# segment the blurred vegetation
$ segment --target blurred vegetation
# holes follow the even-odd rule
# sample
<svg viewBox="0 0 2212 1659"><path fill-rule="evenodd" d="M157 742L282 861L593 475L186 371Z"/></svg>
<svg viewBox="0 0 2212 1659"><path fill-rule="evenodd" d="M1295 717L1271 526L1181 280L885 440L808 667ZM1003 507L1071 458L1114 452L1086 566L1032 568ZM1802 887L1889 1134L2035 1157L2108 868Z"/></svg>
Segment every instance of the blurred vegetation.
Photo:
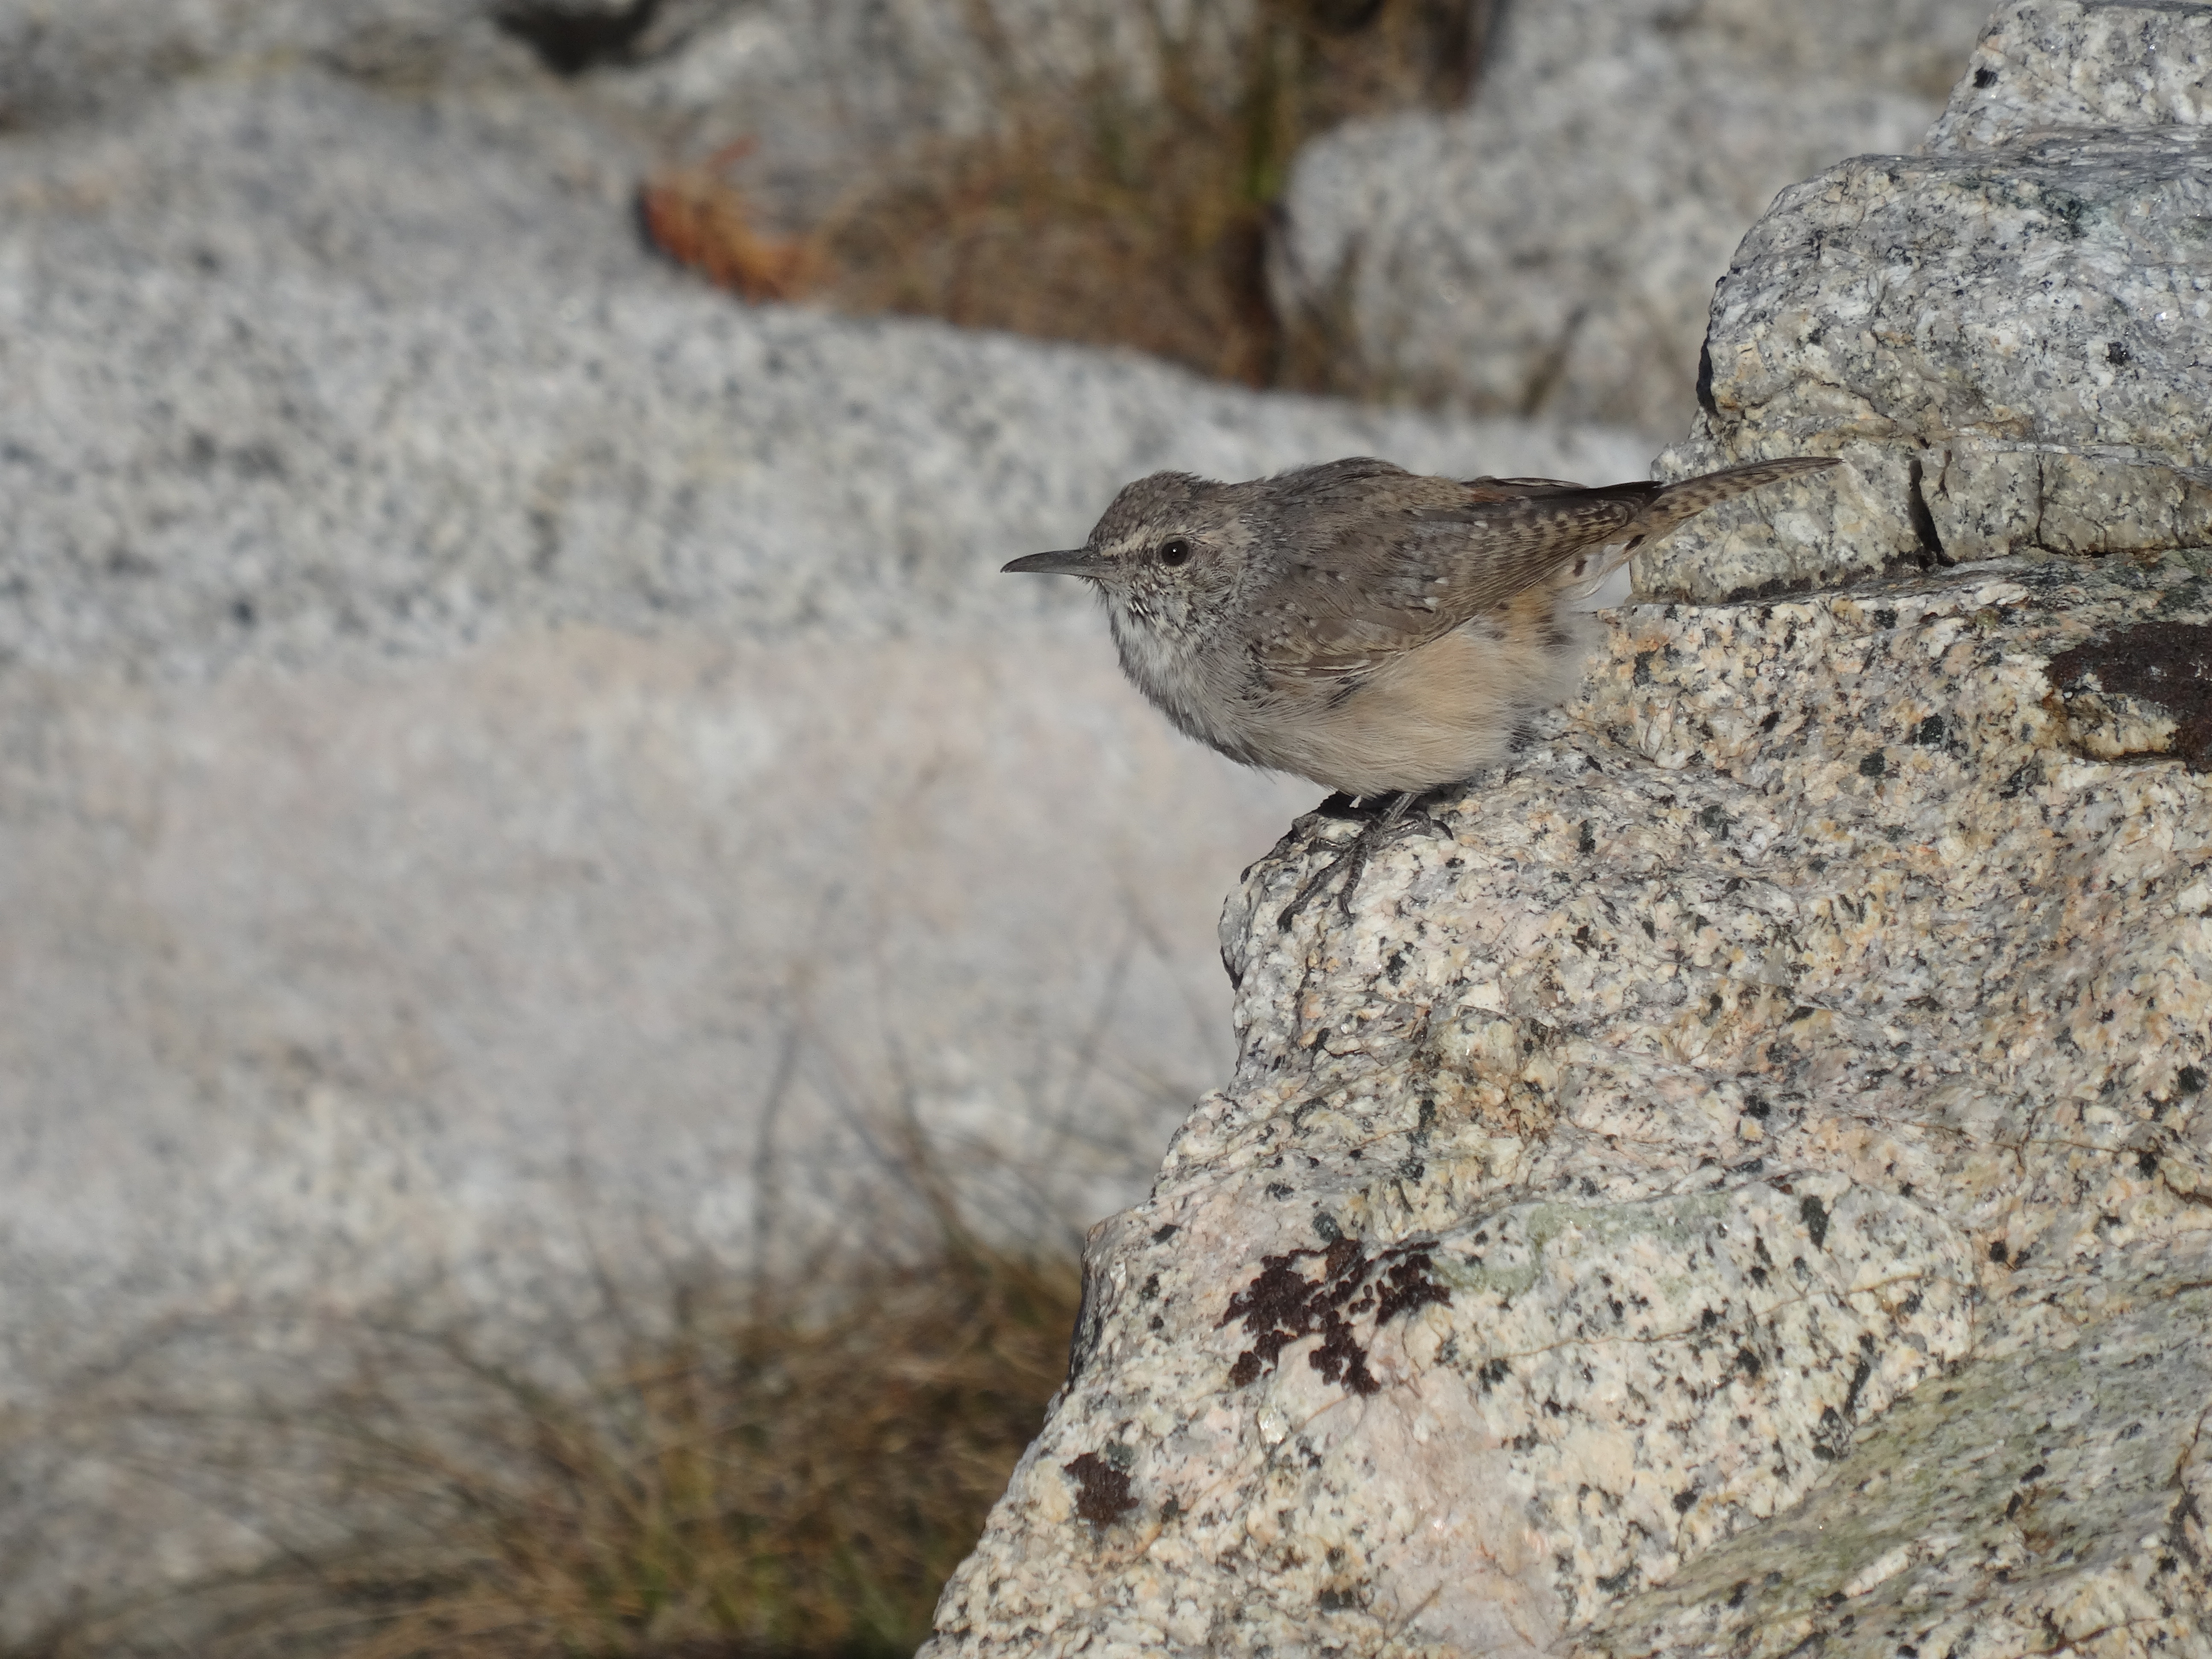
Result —
<svg viewBox="0 0 2212 1659"><path fill-rule="evenodd" d="M1271 307L1265 277L1267 228L1297 149L1311 136L1354 117L1462 101L1480 61L1492 0L1255 0L1239 7L1199 0L1171 21L1158 0L1132 0L1147 40L1146 76L1104 58L1074 74L1021 62L975 8L977 46L994 69L996 131L894 159L830 220L801 238L763 236L726 174L735 150L650 180L642 198L649 233L672 255L754 301L811 296L847 312L911 313L1048 338L1129 346L1246 385L1355 392L1332 373L1338 355L1313 326L1287 329Z"/></svg>
<svg viewBox="0 0 2212 1659"><path fill-rule="evenodd" d="M307 1455L324 1492L308 1539L282 1535L283 1504L258 1504L276 1557L263 1568L73 1621L13 1659L191 1652L205 1659L799 1659L907 1655L925 1638L942 1583L971 1547L1061 1378L1077 1305L1077 1269L993 1248L954 1228L924 1262L860 1271L812 1315L755 1290L752 1306L710 1316L678 1297L672 1335L629 1341L626 1359L598 1386L563 1394L472 1352L465 1341L375 1333L362 1343L353 1378L304 1405L266 1402L259 1445L280 1437ZM193 1423L180 1413L169 1437L189 1456Z"/></svg>

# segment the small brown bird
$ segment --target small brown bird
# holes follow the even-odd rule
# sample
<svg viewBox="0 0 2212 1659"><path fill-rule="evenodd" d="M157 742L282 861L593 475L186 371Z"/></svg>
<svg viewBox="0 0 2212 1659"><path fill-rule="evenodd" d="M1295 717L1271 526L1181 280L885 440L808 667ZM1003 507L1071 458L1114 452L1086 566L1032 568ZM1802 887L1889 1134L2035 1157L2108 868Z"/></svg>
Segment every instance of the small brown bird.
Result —
<svg viewBox="0 0 2212 1659"><path fill-rule="evenodd" d="M1103 599L1125 672L1179 729L1243 763L1295 773L1363 799L1399 793L1375 833L1386 832L1417 793L1468 777L1504 757L1526 719L1572 691L1590 639L1565 601L1651 539L1716 502L1796 474L1836 465L1832 458L1799 457L1738 465L1668 486L1645 481L1595 488L1552 479L1419 477L1382 460L1357 457L1234 484L1164 471L1125 487L1079 550L1018 557L1005 571L1077 574L1092 582Z"/></svg>

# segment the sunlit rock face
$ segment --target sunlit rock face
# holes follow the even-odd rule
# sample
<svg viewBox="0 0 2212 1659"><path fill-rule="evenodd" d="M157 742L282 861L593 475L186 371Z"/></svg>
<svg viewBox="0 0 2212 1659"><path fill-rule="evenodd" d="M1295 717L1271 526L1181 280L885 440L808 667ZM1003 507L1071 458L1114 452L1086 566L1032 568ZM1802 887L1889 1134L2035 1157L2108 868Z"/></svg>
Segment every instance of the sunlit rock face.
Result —
<svg viewBox="0 0 2212 1659"><path fill-rule="evenodd" d="M1341 915L1277 915L1350 826L1307 819L1234 898L1224 927L1240 983L1238 1073L1185 1123L1148 1201L1100 1229L1070 1388L943 1611L939 1652L1066 1651L1100 1632L1188 1651L1784 1651L1818 1632L1847 1651L2027 1652L2045 1626L2195 1628L2197 1423L2212 1401L2208 1058L2212 1049L2212 818L2202 776L2179 759L2093 759L2110 716L2054 687L2045 665L2069 648L2155 625L2212 640L2210 599L2190 568L2012 561L1926 580L1746 606L1630 608L1589 693L1510 767L1375 862Z"/></svg>
<svg viewBox="0 0 2212 1659"><path fill-rule="evenodd" d="M2212 213L2212 147L2203 87L2212 59L2212 12L2200 6L2039 3L2012 7L1995 18L1923 155L1859 157L1789 190L1745 240L1714 299L1693 432L1661 460L1666 476L1691 476L1727 459L1805 452L1841 454L1850 472L1816 489L1787 484L1706 515L1646 557L1640 574L1647 588L1705 599L2038 549L2075 556L2145 553L2212 544L2212 450L2203 412L2212 395L2212 264L2203 228Z"/></svg>
<svg viewBox="0 0 2212 1659"><path fill-rule="evenodd" d="M2017 1655L2197 1653L2208 1642L2203 1418L2212 1407L2212 538L2194 529L2201 378L2187 134L2148 67L2138 127L2007 137L2058 94L1993 102L2015 64L2036 62L2036 87L2081 89L2183 51L2203 8L2087 6L2000 14L1926 159L1866 159L1784 194L1716 297L1707 416L1672 465L1841 447L1853 467L1651 554L1644 574L1692 595L1625 607L1583 691L1509 764L1437 803L1346 888L1284 914L1355 826L1304 817L1231 896L1222 925L1241 1046L1235 1074L1185 1121L1146 1201L1097 1230L1069 1382L977 1551L946 1591L933 1653ZM2127 349L2064 374L2031 316ZM2079 238L2047 221L2062 177L2078 182ZM1950 423L2005 398L2014 437Z"/></svg>

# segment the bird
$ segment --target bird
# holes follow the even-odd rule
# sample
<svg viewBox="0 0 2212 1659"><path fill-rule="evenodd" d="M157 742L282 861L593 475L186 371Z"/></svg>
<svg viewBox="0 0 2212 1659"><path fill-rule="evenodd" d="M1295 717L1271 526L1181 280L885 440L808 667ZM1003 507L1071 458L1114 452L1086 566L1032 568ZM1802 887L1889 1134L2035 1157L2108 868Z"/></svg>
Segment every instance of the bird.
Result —
<svg viewBox="0 0 2212 1659"><path fill-rule="evenodd" d="M1833 457L1796 456L1735 465L1670 484L1644 481L1595 487L1553 478L1425 477L1376 457L1352 457L1233 483L1163 471L1121 489L1081 548L1016 557L1003 571L1073 575L1088 581L1103 601L1124 672L1149 701L1184 733L1243 764L1303 775L1359 804L1385 803L1360 839L1342 904L1371 851L1421 794L1471 777L1506 757L1530 717L1572 693L1591 642L1590 624L1569 605L1643 545L1713 504L1777 481L1838 465Z"/></svg>

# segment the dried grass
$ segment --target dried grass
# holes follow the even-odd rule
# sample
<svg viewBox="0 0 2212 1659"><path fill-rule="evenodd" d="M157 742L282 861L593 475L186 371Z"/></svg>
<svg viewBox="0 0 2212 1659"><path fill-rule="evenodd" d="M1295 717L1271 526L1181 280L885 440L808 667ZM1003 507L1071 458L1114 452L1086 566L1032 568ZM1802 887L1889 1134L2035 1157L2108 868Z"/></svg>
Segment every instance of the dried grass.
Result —
<svg viewBox="0 0 2212 1659"><path fill-rule="evenodd" d="M272 1431L318 1444L337 1508L318 1518L323 1541L292 1545L270 1567L60 1630L34 1650L41 1659L185 1650L212 1659L737 1659L737 1656L873 1656L909 1652L925 1635L941 1583L973 1543L1062 1376L1078 1288L1071 1264L1028 1261L955 1232L925 1265L872 1269L849 1284L826 1317L768 1305L717 1319L679 1305L675 1335L641 1346L604 1385L568 1397L478 1357L465 1341L379 1336L365 1346L357 1377L308 1408L286 1407Z"/></svg>
<svg viewBox="0 0 2212 1659"><path fill-rule="evenodd" d="M1268 223L1297 149L1310 137L1350 117L1461 100L1479 58L1491 0L1261 0L1231 15L1218 0L1200 0L1177 25L1146 7L1154 74L1148 92L1134 94L1127 68L1095 67L1071 78L1021 64L980 30L979 48L999 54L998 131L884 161L877 176L803 239L764 239L721 164L673 169L645 186L647 225L664 250L751 300L807 295L848 313L904 313L1053 339L1129 346L1244 384L1354 392L1334 342L1315 330L1287 331L1270 306L1264 274ZM762 283L757 248L766 240L803 277Z"/></svg>

